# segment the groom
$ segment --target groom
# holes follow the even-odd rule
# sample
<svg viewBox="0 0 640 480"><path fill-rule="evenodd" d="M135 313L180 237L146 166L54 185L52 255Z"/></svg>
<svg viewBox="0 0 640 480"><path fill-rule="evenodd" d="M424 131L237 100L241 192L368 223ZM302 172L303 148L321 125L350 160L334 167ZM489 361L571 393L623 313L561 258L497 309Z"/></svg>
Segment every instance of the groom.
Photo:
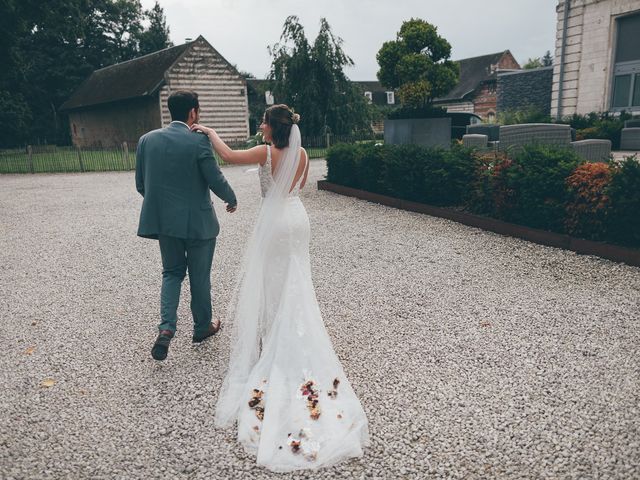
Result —
<svg viewBox="0 0 640 480"><path fill-rule="evenodd" d="M214 157L209 139L206 135L190 131L190 126L199 121L199 108L198 95L191 91L176 91L168 97L168 106L172 121L167 127L149 132L141 137L138 144L136 162L136 189L143 197L138 232L139 237L158 239L163 266L159 333L151 352L153 359L164 360L167 356L169 345L176 331L177 314L181 285L188 270L191 290L191 307L194 323L193 343L199 343L218 332L221 323L212 324L211 290L210 273L219 226L209 193L209 189L227 204L226 210L232 214L237 208L236 196L224 177Z"/></svg>

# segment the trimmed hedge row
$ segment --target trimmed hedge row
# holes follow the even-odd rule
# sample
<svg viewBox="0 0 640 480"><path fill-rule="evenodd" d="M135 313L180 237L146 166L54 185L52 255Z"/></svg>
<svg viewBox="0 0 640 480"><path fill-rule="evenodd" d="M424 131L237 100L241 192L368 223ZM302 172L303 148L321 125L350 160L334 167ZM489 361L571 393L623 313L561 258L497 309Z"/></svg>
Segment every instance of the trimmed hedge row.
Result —
<svg viewBox="0 0 640 480"><path fill-rule="evenodd" d="M450 150L427 148L414 145L339 145L330 148L327 157L327 180L333 183L408 200L439 206L459 207L471 212L531 227L568 234L586 239L607 241L640 248L640 164L634 156L618 162L587 164L571 150L532 144L516 154L493 153L483 154L456 145Z"/></svg>

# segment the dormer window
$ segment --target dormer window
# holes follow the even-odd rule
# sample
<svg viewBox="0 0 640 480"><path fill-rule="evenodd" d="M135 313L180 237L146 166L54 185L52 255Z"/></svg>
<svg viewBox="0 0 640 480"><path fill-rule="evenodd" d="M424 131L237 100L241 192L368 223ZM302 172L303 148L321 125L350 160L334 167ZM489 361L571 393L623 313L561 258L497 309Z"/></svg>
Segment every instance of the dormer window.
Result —
<svg viewBox="0 0 640 480"><path fill-rule="evenodd" d="M274 98L271 91L266 91L265 94L265 101L266 105L273 105L274 103Z"/></svg>
<svg viewBox="0 0 640 480"><path fill-rule="evenodd" d="M395 104L395 99L394 92L392 91L388 91L386 92L387 100L387 104L391 105Z"/></svg>

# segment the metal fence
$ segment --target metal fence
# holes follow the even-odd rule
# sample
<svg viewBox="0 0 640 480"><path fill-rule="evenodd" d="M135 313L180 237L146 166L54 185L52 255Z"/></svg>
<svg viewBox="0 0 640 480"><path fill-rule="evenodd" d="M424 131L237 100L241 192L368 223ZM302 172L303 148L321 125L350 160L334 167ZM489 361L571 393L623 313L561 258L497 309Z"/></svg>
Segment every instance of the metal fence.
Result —
<svg viewBox="0 0 640 480"><path fill-rule="evenodd" d="M136 145L125 142L115 147L81 147L46 145L28 146L21 149L5 150L0 150L0 173L46 173L69 172L123 171L135 170L135 160ZM324 158L329 148L338 143L360 143L377 141L374 135L333 135L329 134L319 137L303 137L303 144L311 158ZM249 149L255 144L249 141L230 145L233 149ZM216 155L218 162L223 163Z"/></svg>

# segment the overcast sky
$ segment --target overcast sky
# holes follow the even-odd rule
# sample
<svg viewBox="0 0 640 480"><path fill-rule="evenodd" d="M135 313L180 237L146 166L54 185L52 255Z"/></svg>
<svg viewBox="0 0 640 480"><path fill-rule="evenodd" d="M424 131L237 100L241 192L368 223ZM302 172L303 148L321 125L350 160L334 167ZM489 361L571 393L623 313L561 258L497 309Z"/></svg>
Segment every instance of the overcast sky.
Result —
<svg viewBox="0 0 640 480"><path fill-rule="evenodd" d="M541 57L547 49L553 52L556 23L555 0L279 0L159 0L164 9L173 44L182 44L187 37L195 38L201 34L231 63L259 78L265 78L270 66L267 46L278 42L287 15L298 15L310 42L318 34L320 17L326 17L333 32L344 40L343 48L356 64L345 73L353 80L375 80L378 67L375 57L383 42L394 39L403 21L412 17L424 19L437 27L439 33L451 43L453 60L488 54L509 49L521 65L530 57ZM141 0L144 8L151 8L156 0Z"/></svg>

